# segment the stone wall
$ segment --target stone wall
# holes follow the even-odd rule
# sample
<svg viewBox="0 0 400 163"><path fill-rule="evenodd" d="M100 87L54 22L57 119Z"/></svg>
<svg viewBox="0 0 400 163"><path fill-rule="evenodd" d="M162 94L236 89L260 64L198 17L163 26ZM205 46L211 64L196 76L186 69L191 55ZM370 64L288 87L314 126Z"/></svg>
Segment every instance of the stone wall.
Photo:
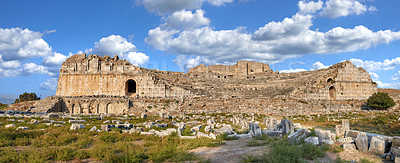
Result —
<svg viewBox="0 0 400 163"><path fill-rule="evenodd" d="M130 64L130 63L125 60L119 60L117 55L113 59L108 56L102 57L95 55L86 56L86 54L75 55L66 60L62 65L62 67L58 81L56 96L82 96L101 95L122 96L139 97L137 96L152 97L178 97L191 94L190 92L165 84L147 70ZM129 90L130 85L133 90Z"/></svg>
<svg viewBox="0 0 400 163"><path fill-rule="evenodd" d="M211 73L215 74L220 78L246 78L252 75L257 74L269 74L273 72L270 68L268 64L265 64L258 62L242 61L238 61L237 64L233 65L214 65L206 66L203 64L189 70L188 72L189 74L194 73Z"/></svg>
<svg viewBox="0 0 400 163"><path fill-rule="evenodd" d="M64 105L60 105L61 109L52 109L66 112L81 113L114 113L131 112L135 109L141 110L147 107L146 100L151 99L165 99L183 101L177 110L190 110L231 111L261 112L277 114L308 113L326 112L327 109L342 111L361 108L360 102L350 103L345 101L359 101L366 100L369 96L377 91L376 85L364 69L356 67L349 61L339 63L325 69L295 73L285 73L273 72L267 64L245 61L239 61L234 65L200 65L191 69L187 73L153 70L137 67L124 60L119 60L118 56L113 57L92 55L81 54L70 57L63 63L58 83L56 96L62 99Z"/></svg>

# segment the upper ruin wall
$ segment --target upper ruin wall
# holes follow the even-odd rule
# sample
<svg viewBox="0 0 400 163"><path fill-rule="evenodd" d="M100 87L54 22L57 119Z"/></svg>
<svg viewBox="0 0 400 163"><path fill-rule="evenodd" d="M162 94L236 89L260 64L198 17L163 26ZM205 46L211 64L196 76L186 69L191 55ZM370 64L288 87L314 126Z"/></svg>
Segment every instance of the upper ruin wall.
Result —
<svg viewBox="0 0 400 163"><path fill-rule="evenodd" d="M119 74L129 72L133 73L132 72L136 70L140 70L140 67L135 66L129 63L128 61L124 60L120 60L118 56L117 55L113 58L107 55L103 57L96 55L90 55L88 56L84 53L80 55L74 55L69 58L61 65L61 69L60 74L111 74L109 73L115 74Z"/></svg>
<svg viewBox="0 0 400 163"><path fill-rule="evenodd" d="M222 75L226 78L228 75L228 77L241 78L245 78L249 76L249 75L260 74L268 74L273 73L273 70L271 70L268 64L264 64L259 62L241 61L238 61L235 65L212 65L206 66L202 64L196 67L192 68L188 71L188 74L195 73L212 73Z"/></svg>

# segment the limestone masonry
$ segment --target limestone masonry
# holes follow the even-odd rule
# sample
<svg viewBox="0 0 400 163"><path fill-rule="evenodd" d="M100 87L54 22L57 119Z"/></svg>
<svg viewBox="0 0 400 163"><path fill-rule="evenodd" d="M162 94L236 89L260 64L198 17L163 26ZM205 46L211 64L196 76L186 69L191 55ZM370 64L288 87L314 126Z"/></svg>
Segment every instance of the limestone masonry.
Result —
<svg viewBox="0 0 400 163"><path fill-rule="evenodd" d="M57 111L73 113L133 113L162 111L191 113L192 112L246 112L268 114L307 114L360 109L363 103L369 96L377 91L377 85L371 79L368 73L362 68L355 67L351 62L347 61L336 64L326 69L296 73L280 73L271 69L269 65L257 62L239 61L234 65L213 65L207 66L203 64L191 69L187 73L163 71L147 69L132 65L127 60L120 60L117 56L113 57L81 54L70 57L62 65L58 82L56 96L46 98L40 101L35 109L39 111Z"/></svg>

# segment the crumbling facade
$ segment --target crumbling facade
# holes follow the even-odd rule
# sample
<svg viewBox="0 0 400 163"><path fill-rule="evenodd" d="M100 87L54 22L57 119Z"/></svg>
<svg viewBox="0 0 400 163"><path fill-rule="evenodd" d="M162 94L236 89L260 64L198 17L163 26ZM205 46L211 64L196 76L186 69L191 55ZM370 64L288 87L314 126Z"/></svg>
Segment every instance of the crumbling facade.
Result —
<svg viewBox="0 0 400 163"><path fill-rule="evenodd" d="M200 65L191 69L187 73L152 70L135 66L124 60L120 60L117 56L113 57L81 54L70 57L62 65L55 97L62 101L61 109L48 109L72 113L124 113L138 110L147 111L154 107L147 106L150 100L158 99L158 101L177 101L173 105L169 103L163 104L162 109L168 109L176 111L196 112L201 111L220 111L231 112L250 111L260 113L267 112L273 112L281 106L280 110L290 111L289 107L303 106L314 112L321 111L323 107L327 107L327 100L332 111L332 102L342 105L340 101L359 101L366 100L369 96L377 91L377 85L371 79L368 73L362 68L358 68L348 61L336 64L326 69L296 73L287 73L281 74L270 69L269 65L257 62L239 61L234 65ZM157 107L157 102L151 104ZM350 108L355 107L353 102ZM320 103L314 107L315 103ZM348 102L344 105L351 104ZM355 102L359 106L359 102Z"/></svg>

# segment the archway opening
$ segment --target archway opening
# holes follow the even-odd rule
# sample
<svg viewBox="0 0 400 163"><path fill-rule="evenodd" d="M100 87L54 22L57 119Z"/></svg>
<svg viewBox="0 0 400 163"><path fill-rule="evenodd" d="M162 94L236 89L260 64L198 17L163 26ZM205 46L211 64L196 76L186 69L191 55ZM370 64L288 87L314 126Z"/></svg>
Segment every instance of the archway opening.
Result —
<svg viewBox="0 0 400 163"><path fill-rule="evenodd" d="M327 81L328 84L332 84L334 82L332 78L329 78Z"/></svg>
<svg viewBox="0 0 400 163"><path fill-rule="evenodd" d="M74 113L75 104L72 104L71 109L71 113Z"/></svg>
<svg viewBox="0 0 400 163"><path fill-rule="evenodd" d="M129 81L126 81L125 86L127 96L128 95L132 95L130 94L136 93L136 81L131 79L127 80Z"/></svg>
<svg viewBox="0 0 400 163"><path fill-rule="evenodd" d="M329 95L331 100L336 100L336 88L333 86L332 85L329 89Z"/></svg>

